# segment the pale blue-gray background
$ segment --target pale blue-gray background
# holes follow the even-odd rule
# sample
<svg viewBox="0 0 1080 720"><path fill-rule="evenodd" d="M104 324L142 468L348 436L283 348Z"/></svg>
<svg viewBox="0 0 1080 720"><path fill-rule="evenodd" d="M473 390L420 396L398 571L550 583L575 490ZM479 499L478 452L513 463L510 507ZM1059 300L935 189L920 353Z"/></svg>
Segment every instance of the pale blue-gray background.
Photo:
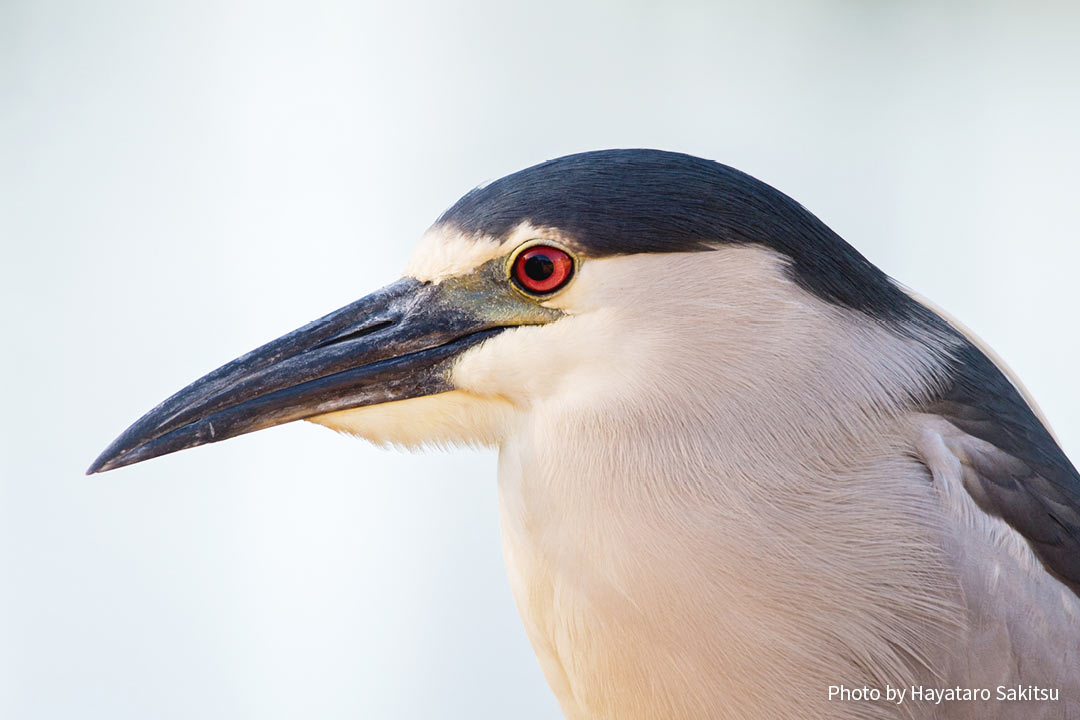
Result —
<svg viewBox="0 0 1080 720"><path fill-rule="evenodd" d="M524 637L504 578L497 529L493 454L469 452L411 455L382 450L300 423L89 479L85 466L126 425L178 387L240 353L397 277L415 240L437 214L471 186L558 154L601 147L650 146L687 151L738 166L795 196L891 274L956 314L1000 352L1030 387L1074 458L1080 456L1077 199L1080 189L1080 9L1066 2L543 3L530 7L506 2L338 3L1 0L0 5L0 338L0 718L555 718L558 712Z"/></svg>

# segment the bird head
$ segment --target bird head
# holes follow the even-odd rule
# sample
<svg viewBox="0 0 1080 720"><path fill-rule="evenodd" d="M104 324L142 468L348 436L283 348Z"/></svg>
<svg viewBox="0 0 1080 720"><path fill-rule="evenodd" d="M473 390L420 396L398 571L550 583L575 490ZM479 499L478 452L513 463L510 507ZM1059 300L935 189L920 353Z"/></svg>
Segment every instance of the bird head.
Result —
<svg viewBox="0 0 1080 720"><path fill-rule="evenodd" d="M87 472L102 472L180 450L303 419L383 443L410 445L462 443L496 445L537 408L568 405L614 408L630 398L648 405L650 393L674 386L692 387L703 366L721 369L719 376L735 390L761 382L762 361L839 353L820 319L832 310L861 316L875 326L909 326L921 307L809 212L775 189L727 166L682 154L648 150L608 150L568 156L537 165L471 191L442 215L422 239L401 280L241 356L182 389L143 416L103 451Z"/></svg>

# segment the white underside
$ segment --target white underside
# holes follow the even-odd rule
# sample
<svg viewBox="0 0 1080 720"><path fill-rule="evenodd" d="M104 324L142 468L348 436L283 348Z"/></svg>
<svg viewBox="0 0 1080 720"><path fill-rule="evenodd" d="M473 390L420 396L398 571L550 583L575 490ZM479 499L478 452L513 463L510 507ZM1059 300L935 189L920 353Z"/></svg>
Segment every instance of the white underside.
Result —
<svg viewBox="0 0 1080 720"><path fill-rule="evenodd" d="M504 546L510 582L529 636L547 678L569 718L940 718L950 720L1080 718L1080 608L1074 595L1039 566L1022 538L1000 521L981 513L946 468L932 483L920 464L899 459L898 447L937 443L937 418L914 417L897 426L896 447L887 442L845 472L820 474L823 485L799 508L796 494L759 513L731 506L735 497L760 502L735 492L723 504L693 493L656 487L614 505L583 473L571 487L547 476L535 445L525 440L505 444L500 456L500 503ZM839 703L828 699L829 686L863 687L988 688L994 695L990 702ZM998 687L1035 686L1057 690L1058 702L999 702ZM716 482L745 483L753 478L719 469ZM544 433L546 440L567 441L582 428L566 427L562 433ZM789 516L792 526L776 527L777 515ZM657 517L656 503L664 502L666 517ZM922 518L896 516L918 510ZM680 482L665 472L664 482Z"/></svg>

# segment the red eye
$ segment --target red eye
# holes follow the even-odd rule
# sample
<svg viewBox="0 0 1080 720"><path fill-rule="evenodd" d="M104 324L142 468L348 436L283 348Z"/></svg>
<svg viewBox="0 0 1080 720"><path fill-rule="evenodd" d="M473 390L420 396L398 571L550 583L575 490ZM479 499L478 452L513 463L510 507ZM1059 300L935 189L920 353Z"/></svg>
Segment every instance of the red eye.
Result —
<svg viewBox="0 0 1080 720"><path fill-rule="evenodd" d="M567 283L573 271L573 259L564 251L554 247L541 245L528 248L514 259L512 274L514 279L521 288L533 294L547 294L559 289Z"/></svg>

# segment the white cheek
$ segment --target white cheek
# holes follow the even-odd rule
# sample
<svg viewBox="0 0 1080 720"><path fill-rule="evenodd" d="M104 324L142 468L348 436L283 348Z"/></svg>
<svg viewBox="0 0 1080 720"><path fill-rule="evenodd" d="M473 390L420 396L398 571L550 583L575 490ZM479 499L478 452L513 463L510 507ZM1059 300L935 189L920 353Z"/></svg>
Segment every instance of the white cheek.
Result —
<svg viewBox="0 0 1080 720"><path fill-rule="evenodd" d="M456 387L474 394L503 396L519 407L528 407L533 402L569 392L579 398L607 392L613 382L623 382L622 376L640 366L635 360L645 355L622 329L623 325L613 312L595 311L579 316L568 316L547 325L521 327L506 331L464 354L454 369L452 379Z"/></svg>
<svg viewBox="0 0 1080 720"><path fill-rule="evenodd" d="M455 367L452 377L455 387L477 394L503 396L521 409L558 396L579 404L620 394L622 388L649 381L665 352L666 334L657 330L647 317L651 314L647 298L628 298L626 288L639 274L640 255L637 261L627 258L594 259L585 261L569 287L544 304L562 310L567 315L551 323L540 326L525 326L508 330L465 353Z"/></svg>

